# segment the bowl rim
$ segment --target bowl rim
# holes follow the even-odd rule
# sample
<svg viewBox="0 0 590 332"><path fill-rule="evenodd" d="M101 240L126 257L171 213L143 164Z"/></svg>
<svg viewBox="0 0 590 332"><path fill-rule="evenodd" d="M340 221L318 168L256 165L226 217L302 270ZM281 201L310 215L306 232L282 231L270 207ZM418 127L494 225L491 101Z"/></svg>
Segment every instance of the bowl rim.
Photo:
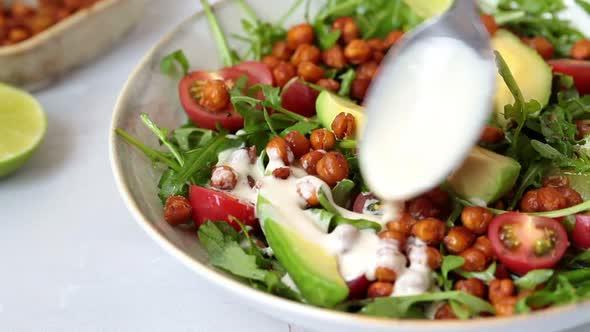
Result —
<svg viewBox="0 0 590 332"><path fill-rule="evenodd" d="M131 97L130 89L143 69L148 66L160 49L178 33L190 22L203 18L204 14L202 9L183 20L154 45L133 70L123 87L114 107L111 121L109 137L109 153L111 166L118 191L125 204L140 227L157 243L172 256L178 259L187 267L224 290L235 293L248 301L250 307L256 303L267 306L275 306L286 312L291 311L320 320L336 320L342 322L361 324L384 328L392 327L405 328L427 328L442 327L447 329L458 328L472 328L483 325L487 327L500 326L518 321L524 321L547 316L557 317L563 313L585 308L590 309L590 300L585 302L556 306L538 311L506 317L482 317L475 319L463 320L400 319L383 317L367 316L361 314L349 313L292 301L279 296L257 290L230 277L220 272L214 267L197 261L162 235L149 219L143 213L133 197L124 177L117 143L118 137L115 131L123 113L125 102ZM219 0L210 7L216 9L230 4L231 0ZM104 0L116 2L120 0Z"/></svg>
<svg viewBox="0 0 590 332"><path fill-rule="evenodd" d="M101 12L122 1L123 0L102 0L95 3L91 6L78 11L72 15L53 25L39 33L21 42L11 45L0 47L0 57L16 54L23 53L32 49L48 41L56 35L59 35L82 22L90 15Z"/></svg>

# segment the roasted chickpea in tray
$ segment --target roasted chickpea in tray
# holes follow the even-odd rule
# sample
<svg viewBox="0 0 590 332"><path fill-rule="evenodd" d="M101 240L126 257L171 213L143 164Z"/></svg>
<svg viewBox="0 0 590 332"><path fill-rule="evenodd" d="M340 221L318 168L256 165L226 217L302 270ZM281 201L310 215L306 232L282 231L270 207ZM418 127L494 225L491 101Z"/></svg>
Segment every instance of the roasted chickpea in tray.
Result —
<svg viewBox="0 0 590 332"><path fill-rule="evenodd" d="M319 12L289 27L248 17L244 19L244 33L237 36L247 47L232 49L232 36L216 37L224 67L216 70L187 66L192 69L180 79L177 95L190 123L171 131L158 126L145 114L140 118L156 136L161 148L153 150L118 129L120 136L141 151L164 171L156 188L163 205L163 221L196 232L214 265L261 291L319 307L391 318L468 319L496 316L512 316L588 299L590 280L590 200L590 112L587 108L590 91L590 43L561 13L562 8L533 7L519 0L481 12L481 33L488 32L498 55L499 83L493 113L469 146L471 150L457 168L433 187L399 201L384 200L363 163L358 163L365 147L357 143L369 129L363 107L372 83L381 73L381 64L412 30L428 18L413 10L410 1L392 0L388 3L377 1L345 2L329 1ZM3 43L13 43L30 37L91 2L47 0L35 9L17 1L0 16L0 35ZM440 132L423 132L424 140L434 140L450 133L441 128ZM222 31L211 8L204 6L214 31ZM385 172L411 160L401 156L386 165ZM175 62L185 68L184 59L176 54ZM429 98L417 92L413 99ZM175 85L179 77L168 76ZM397 183L384 183L394 189ZM425 151L408 151L420 155Z"/></svg>

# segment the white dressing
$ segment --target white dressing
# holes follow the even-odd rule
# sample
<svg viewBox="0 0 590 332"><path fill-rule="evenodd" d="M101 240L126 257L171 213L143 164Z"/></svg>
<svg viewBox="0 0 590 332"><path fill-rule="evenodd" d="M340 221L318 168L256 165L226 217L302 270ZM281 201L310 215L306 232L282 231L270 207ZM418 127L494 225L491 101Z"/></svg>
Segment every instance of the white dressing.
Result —
<svg viewBox="0 0 590 332"><path fill-rule="evenodd" d="M360 143L360 165L365 181L378 197L390 201L404 201L430 189L444 180L452 170L458 166L476 142L480 129L487 119L496 76L493 64L459 40L443 37L433 37L410 44L401 54L394 54L396 60L388 66L386 72L382 71L367 99L367 127Z"/></svg>

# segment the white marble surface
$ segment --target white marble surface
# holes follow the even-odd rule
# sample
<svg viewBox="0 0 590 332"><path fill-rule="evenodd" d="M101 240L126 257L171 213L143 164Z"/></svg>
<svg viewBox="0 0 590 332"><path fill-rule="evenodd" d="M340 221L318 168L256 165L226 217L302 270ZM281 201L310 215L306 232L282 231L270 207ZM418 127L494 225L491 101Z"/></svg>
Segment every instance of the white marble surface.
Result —
<svg viewBox="0 0 590 332"><path fill-rule="evenodd" d="M49 130L39 152L27 166L15 175L0 181L0 332L43 332L66 331L94 332L137 331L195 331L288 332L296 329L221 297L198 277L159 248L134 222L119 197L112 179L108 156L107 136L113 104L129 73L153 44L185 17L198 9L197 0L148 0L149 5L143 22L114 50L85 68L75 72L49 89L36 94L48 112Z"/></svg>

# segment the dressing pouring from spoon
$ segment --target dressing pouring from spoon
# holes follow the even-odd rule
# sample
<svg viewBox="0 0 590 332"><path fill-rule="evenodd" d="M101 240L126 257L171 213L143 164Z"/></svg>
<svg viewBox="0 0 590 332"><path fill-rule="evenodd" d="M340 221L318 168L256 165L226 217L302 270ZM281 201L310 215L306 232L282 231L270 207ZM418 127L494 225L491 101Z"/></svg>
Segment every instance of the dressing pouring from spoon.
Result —
<svg viewBox="0 0 590 332"><path fill-rule="evenodd" d="M476 5L474 0L457 0L448 12L428 23L406 37L397 48L389 52L371 89L366 100L367 122L360 144L360 165L367 184L379 198L390 202L408 200L442 183L462 162L476 143L483 127L490 115L497 81L494 58L490 43L490 37L480 20Z"/></svg>

